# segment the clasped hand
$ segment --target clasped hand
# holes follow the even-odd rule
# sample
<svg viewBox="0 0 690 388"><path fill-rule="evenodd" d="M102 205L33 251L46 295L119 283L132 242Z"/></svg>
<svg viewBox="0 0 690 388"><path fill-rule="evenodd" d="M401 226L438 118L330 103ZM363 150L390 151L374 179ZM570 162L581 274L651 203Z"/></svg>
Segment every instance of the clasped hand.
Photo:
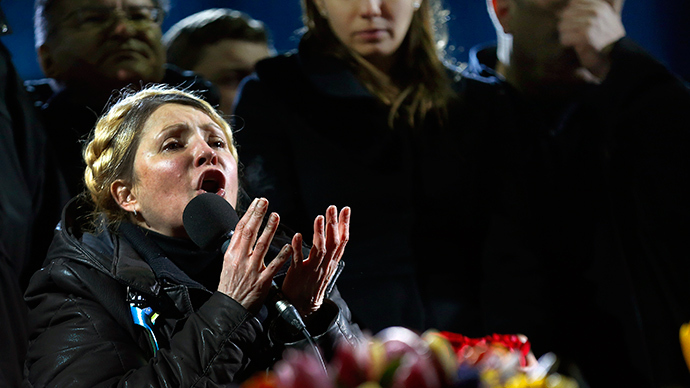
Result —
<svg viewBox="0 0 690 388"><path fill-rule="evenodd" d="M304 259L302 251L302 235L298 233L293 238L290 244L286 244L267 267L263 262L280 221L278 214L273 213L269 216L266 226L259 237L259 230L268 207L268 201L263 198L253 200L248 210L238 223L225 254L218 290L234 299L249 311L256 314L269 293L274 276L292 255L293 260L285 278L282 289L288 300L305 316L317 310L323 302L328 285L336 271L349 237L350 208L342 208L339 217L335 206L329 206L325 217L321 215L315 218L313 244L308 257Z"/></svg>
<svg viewBox="0 0 690 388"><path fill-rule="evenodd" d="M620 9L616 9L612 4L603 0L570 0L561 13L558 27L559 31L561 44L573 48L577 54L581 64L591 75L581 74L587 81L599 82L605 78L610 68L609 50L612 45L626 34L620 15ZM621 1L616 7L623 6Z"/></svg>

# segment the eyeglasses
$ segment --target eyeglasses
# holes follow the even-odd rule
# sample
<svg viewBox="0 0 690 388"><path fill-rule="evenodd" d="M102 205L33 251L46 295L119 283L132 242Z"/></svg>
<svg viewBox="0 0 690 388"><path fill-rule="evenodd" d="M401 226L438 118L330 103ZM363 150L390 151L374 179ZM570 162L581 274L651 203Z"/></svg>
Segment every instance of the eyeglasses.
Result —
<svg viewBox="0 0 690 388"><path fill-rule="evenodd" d="M130 6L125 8L107 7L88 7L80 8L70 12L58 22L55 26L68 22L78 27L86 30L95 29L101 29L111 25L117 20L121 18L125 19L137 28L145 28L162 24L165 13L160 7L150 6Z"/></svg>

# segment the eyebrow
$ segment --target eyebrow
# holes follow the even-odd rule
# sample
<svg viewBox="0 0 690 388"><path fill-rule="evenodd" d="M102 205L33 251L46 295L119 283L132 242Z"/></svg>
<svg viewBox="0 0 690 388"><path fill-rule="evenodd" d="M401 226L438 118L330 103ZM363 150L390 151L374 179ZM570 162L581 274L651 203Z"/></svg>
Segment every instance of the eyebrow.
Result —
<svg viewBox="0 0 690 388"><path fill-rule="evenodd" d="M189 125L185 122L178 122L166 126L159 131L154 137L157 138L169 133L178 131L189 128Z"/></svg>
<svg viewBox="0 0 690 388"><path fill-rule="evenodd" d="M192 128L187 122L182 121L180 122L174 123L166 126L159 131L160 132L153 137L156 138L164 137L171 132L177 132L185 130ZM203 131L208 132L212 134L217 134L222 135L227 141L227 135L221 126L220 126L211 119L211 122L202 124L198 127Z"/></svg>

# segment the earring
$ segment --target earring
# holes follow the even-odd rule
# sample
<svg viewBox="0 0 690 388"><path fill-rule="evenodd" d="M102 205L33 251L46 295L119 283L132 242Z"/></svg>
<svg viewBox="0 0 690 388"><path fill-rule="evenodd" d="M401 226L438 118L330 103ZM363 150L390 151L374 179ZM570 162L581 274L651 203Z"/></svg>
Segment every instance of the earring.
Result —
<svg viewBox="0 0 690 388"><path fill-rule="evenodd" d="M419 9L421 5L421 3L419 2L415 2L414 1L413 6L415 10L415 11Z"/></svg>
<svg viewBox="0 0 690 388"><path fill-rule="evenodd" d="M134 214L135 218L139 215L138 214L136 210L134 210Z"/></svg>

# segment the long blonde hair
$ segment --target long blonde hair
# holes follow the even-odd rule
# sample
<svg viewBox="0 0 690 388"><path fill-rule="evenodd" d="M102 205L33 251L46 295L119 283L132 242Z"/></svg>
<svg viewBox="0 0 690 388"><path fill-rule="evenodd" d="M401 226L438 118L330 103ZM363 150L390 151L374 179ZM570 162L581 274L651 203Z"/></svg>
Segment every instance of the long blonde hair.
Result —
<svg viewBox="0 0 690 388"><path fill-rule="evenodd" d="M433 114L441 121L445 120L447 115L446 108L449 99L454 95L448 71L441 58L444 54L447 41L447 30L445 26L445 13L440 0L421 0L419 9L414 13L408 32L401 45L399 59L392 69L390 74L385 75L360 55L342 44L331 29L326 18L320 14L314 0L302 0L303 21L306 28L304 39L312 43L322 52L345 61L363 85L386 105L390 106L388 125L393 128L398 118L404 118L411 127L424 121L429 114Z"/></svg>

